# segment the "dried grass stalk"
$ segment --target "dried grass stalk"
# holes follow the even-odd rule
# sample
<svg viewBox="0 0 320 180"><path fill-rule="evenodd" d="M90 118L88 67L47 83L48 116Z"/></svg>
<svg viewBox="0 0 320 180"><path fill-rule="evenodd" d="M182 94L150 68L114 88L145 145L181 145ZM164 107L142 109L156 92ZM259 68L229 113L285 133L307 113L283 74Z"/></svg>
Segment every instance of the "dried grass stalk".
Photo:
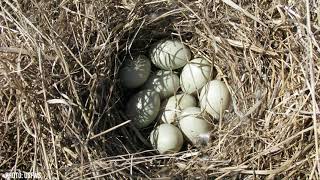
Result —
<svg viewBox="0 0 320 180"><path fill-rule="evenodd" d="M0 173L22 171L26 172L41 173L42 178L51 179L108 178L112 179L133 178L188 177L207 178L272 179L276 178L303 179L320 179L319 147L319 121L320 117L319 102L320 87L319 83L320 71L319 55L320 7L318 1L253 1L249 0L193 1L133 1L129 0L117 1L17 1L3 0L0 4L0 159ZM154 41L168 37L181 39L190 47L194 55L203 56L212 61L218 72L218 77L225 81L232 94L233 104L220 125L216 124L209 145L198 149L193 148L171 155L158 155L151 150L146 137L148 130L140 131L134 128L122 112L126 92L119 86L117 74L124 57L145 52Z"/></svg>

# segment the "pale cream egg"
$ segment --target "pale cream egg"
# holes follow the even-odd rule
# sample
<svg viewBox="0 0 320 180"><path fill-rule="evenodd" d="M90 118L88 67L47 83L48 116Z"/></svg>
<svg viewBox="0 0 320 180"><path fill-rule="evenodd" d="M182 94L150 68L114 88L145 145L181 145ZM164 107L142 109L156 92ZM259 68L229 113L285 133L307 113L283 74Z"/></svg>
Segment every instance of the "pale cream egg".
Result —
<svg viewBox="0 0 320 180"><path fill-rule="evenodd" d="M144 84L143 88L146 89L151 89L159 93L161 99L169 97L175 94L179 88L180 87L179 78L179 77L175 72L169 71L160 70L155 73L150 75L150 76L146 83Z"/></svg>
<svg viewBox="0 0 320 180"><path fill-rule="evenodd" d="M212 126L210 123L206 121L205 116L202 116L201 111L201 109L196 107L190 107L183 110L179 121L179 126L181 130L183 133L192 144L197 144L205 142L207 143L208 139L207 137L208 137L212 128Z"/></svg>
<svg viewBox="0 0 320 180"><path fill-rule="evenodd" d="M161 113L161 120L166 123L173 123L177 119L181 112L181 110L182 110L188 107L192 107L197 105L197 101L196 98L191 95L185 94L177 94L179 95L172 96L166 101L163 103Z"/></svg>
<svg viewBox="0 0 320 180"><path fill-rule="evenodd" d="M220 118L220 114L223 114L225 110L227 110L231 100L231 96L227 87L224 82L223 82L219 80L213 80L206 84L201 91L199 100L201 109L207 112L213 116L214 118L218 119Z"/></svg>
<svg viewBox="0 0 320 180"><path fill-rule="evenodd" d="M154 65L161 69L166 70L172 70L180 68L184 66L191 58L191 52L187 46L186 46L181 42L177 40L163 40L159 42L151 49L150 54L151 61L152 61Z"/></svg>
<svg viewBox="0 0 320 180"><path fill-rule="evenodd" d="M213 73L213 68L210 62L206 60L203 58L198 58L191 60L183 69L180 76L180 82L182 91L186 93L191 94L196 92L200 92L201 88L208 82L210 81Z"/></svg>
<svg viewBox="0 0 320 180"><path fill-rule="evenodd" d="M152 131L150 135L150 141L153 147L158 150L159 153L162 154L172 153L179 152L183 144L183 136L181 132L178 128L173 125L169 124L161 124Z"/></svg>

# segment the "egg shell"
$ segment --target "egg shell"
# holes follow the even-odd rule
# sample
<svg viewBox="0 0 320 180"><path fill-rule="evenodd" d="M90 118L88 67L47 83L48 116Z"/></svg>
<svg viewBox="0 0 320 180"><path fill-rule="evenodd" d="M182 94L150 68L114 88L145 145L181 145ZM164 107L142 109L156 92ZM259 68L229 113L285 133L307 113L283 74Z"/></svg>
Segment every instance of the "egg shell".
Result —
<svg viewBox="0 0 320 180"><path fill-rule="evenodd" d="M151 49L150 54L150 58L154 65L159 68L165 70L172 70L180 68L184 66L191 58L191 52L189 48L179 41L177 40L163 40L159 42L152 48Z"/></svg>
<svg viewBox="0 0 320 180"><path fill-rule="evenodd" d="M184 109L183 109L180 114L179 117L180 119L187 116L193 116L197 117L200 113L201 115L201 109L198 107L188 107Z"/></svg>
<svg viewBox="0 0 320 180"><path fill-rule="evenodd" d="M178 120L179 120L187 116L201 117L202 118L206 119L210 119L209 115L204 111L200 110L202 109L198 107L188 107L184 109L183 109L180 114L179 113Z"/></svg>
<svg viewBox="0 0 320 180"><path fill-rule="evenodd" d="M126 114L130 118L137 128L142 128L146 127L152 123L155 120L160 109L160 97L158 93L151 90L142 90L136 94L131 97L127 103L126 110Z"/></svg>
<svg viewBox="0 0 320 180"><path fill-rule="evenodd" d="M160 154L172 153L180 151L181 148L183 144L183 136L181 132L178 128L173 125L169 124L161 124L152 131L150 135L150 141L152 145L155 149L157 149Z"/></svg>
<svg viewBox="0 0 320 180"><path fill-rule="evenodd" d="M159 93L161 99L169 97L175 94L179 88L180 86L179 80L179 76L175 73L171 71L168 71L160 70L155 73L150 75L149 79L146 82L144 86L144 89L151 89Z"/></svg>
<svg viewBox="0 0 320 180"><path fill-rule="evenodd" d="M213 73L213 68L211 63L203 58L197 58L192 60L183 68L183 69L180 76L180 83L182 91L186 93L191 94L196 92L200 92L201 88L208 82L210 81Z"/></svg>
<svg viewBox="0 0 320 180"><path fill-rule="evenodd" d="M151 64L150 59L143 55L140 55L132 59L126 59L119 72L120 80L121 83L124 87L129 88L136 88L144 84L148 78L150 74L151 70Z"/></svg>
<svg viewBox="0 0 320 180"><path fill-rule="evenodd" d="M193 143L191 144L197 144L201 142L206 141L205 137L208 137L212 128L212 125L205 120L201 115L201 111L199 107L199 109L194 109L188 108L184 110L183 110L182 114L183 116L179 121L179 126L181 130L187 139Z"/></svg>
<svg viewBox="0 0 320 180"><path fill-rule="evenodd" d="M201 91L199 100L201 109L207 112L211 115L216 119L220 119L220 114L223 114L226 109L228 109L228 107L230 103L231 97L228 89L224 82L223 82L219 80L213 80L206 84Z"/></svg>
<svg viewBox="0 0 320 180"><path fill-rule="evenodd" d="M186 94L177 94L179 95L172 96L166 101L163 104L161 118L162 121L169 124L175 122L175 121L180 114L181 110L182 110L188 107L192 107L197 105L197 101L196 98L190 95Z"/></svg>

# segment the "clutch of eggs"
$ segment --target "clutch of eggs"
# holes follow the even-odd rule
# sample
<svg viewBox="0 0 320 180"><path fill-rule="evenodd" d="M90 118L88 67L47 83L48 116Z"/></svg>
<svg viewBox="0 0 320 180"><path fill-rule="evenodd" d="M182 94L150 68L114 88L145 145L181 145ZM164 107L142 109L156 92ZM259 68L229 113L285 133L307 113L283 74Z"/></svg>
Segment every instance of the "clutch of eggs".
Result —
<svg viewBox="0 0 320 180"><path fill-rule="evenodd" d="M130 59L126 59L119 72L121 84L126 88L139 90L138 92L130 97L126 105L126 115L130 118L137 128L144 128L149 126L157 119L161 120L161 124L154 128L150 135L150 141L153 147L161 154L179 152L183 144L184 137L190 142L195 145L208 141L209 134L212 129L212 124L208 122L209 114L214 118L218 119L228 107L230 103L231 97L227 87L222 81L216 80L212 80L213 72L213 68L212 63L201 57L190 60L192 56L190 49L178 40L162 40L155 44L150 51L150 59L144 55L140 55ZM160 68L153 73L151 71L151 63ZM174 70L182 68L180 76ZM198 94L200 92L199 99L194 96ZM182 92L177 91L181 87ZM196 107L198 104L198 99L200 107Z"/></svg>

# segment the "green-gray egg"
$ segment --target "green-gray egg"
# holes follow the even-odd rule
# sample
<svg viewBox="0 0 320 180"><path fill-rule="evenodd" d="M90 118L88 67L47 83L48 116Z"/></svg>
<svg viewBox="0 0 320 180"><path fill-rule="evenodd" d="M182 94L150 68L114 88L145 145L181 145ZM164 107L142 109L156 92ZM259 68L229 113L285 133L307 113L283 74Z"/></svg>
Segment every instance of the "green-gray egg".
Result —
<svg viewBox="0 0 320 180"><path fill-rule="evenodd" d="M158 93L154 91L150 90L146 89L148 90L143 90L132 96L127 103L126 109L126 113L129 118L135 124L137 128L142 128L146 127L152 123L155 120L160 109L160 97Z"/></svg>
<svg viewBox="0 0 320 180"><path fill-rule="evenodd" d="M129 88L136 88L144 84L148 78L150 74L151 70L151 63L149 59L145 56L144 55L140 55L132 59L126 59L119 72L120 78L120 80L123 86Z"/></svg>

